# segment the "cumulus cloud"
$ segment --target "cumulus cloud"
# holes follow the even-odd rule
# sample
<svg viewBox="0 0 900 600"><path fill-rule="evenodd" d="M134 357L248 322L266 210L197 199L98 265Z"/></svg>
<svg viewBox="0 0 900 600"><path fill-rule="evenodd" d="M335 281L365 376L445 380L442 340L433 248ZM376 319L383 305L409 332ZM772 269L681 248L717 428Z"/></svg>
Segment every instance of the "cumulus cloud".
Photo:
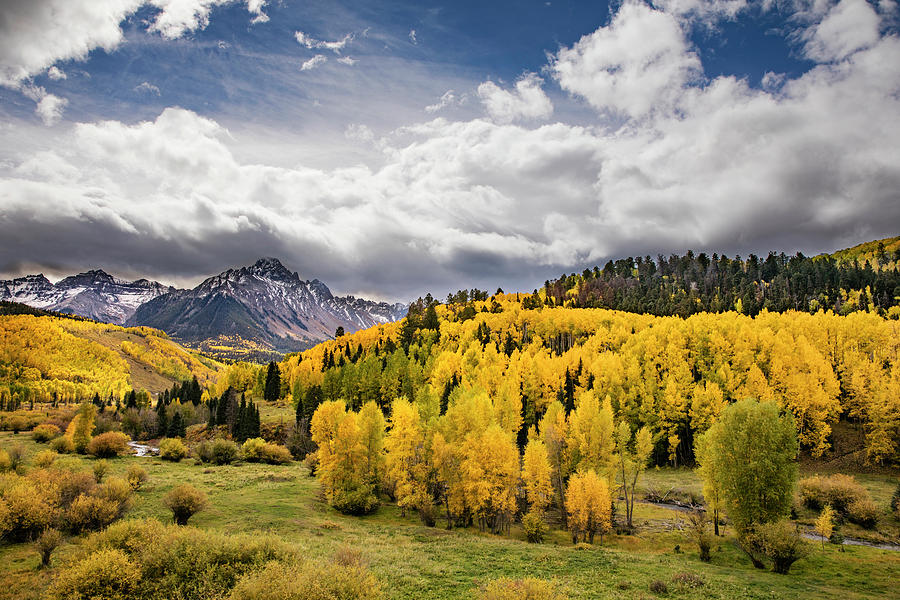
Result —
<svg viewBox="0 0 900 600"><path fill-rule="evenodd" d="M337 59L337 62L344 64L348 66L352 66L356 64L358 60L348 56L346 57L342 57Z"/></svg>
<svg viewBox="0 0 900 600"><path fill-rule="evenodd" d="M328 61L327 60L327 57L323 55L319 54L303 62L300 68L302 72L314 69Z"/></svg>
<svg viewBox="0 0 900 600"><path fill-rule="evenodd" d="M53 66L48 69L47 76L52 80L56 81L68 79L66 73L62 70L55 66Z"/></svg>
<svg viewBox="0 0 900 600"><path fill-rule="evenodd" d="M85 60L91 51L99 48L111 53L123 40L121 22L145 5L158 9L148 27L170 40L208 25L210 13L215 6L227 4L233 0L35 0L21 1L7 0L2 3L3 18L0 18L0 85L16 87L26 79L44 71L59 61L72 60ZM244 0L248 10L257 20L265 16L263 12L266 2L259 0Z"/></svg>
<svg viewBox="0 0 900 600"><path fill-rule="evenodd" d="M877 43L880 37L879 31L880 19L871 5L865 0L842 0L830 10L822 21L807 31L806 38L805 52L808 57L818 62L839 61L858 51L872 46Z"/></svg>
<svg viewBox="0 0 900 600"><path fill-rule="evenodd" d="M545 119L553 113L553 105L542 89L543 80L535 74L527 73L516 82L514 91L505 90L490 81L480 84L477 90L478 95L489 115L495 120L502 123L507 123L522 119Z"/></svg>
<svg viewBox="0 0 900 600"><path fill-rule="evenodd" d="M701 72L700 59L690 49L683 30L674 16L630 0L620 8L609 25L581 38L573 47L560 49L550 67L551 72L563 89L582 97L595 108L638 118L653 111L669 109L682 93L685 85L698 77Z"/></svg>
<svg viewBox="0 0 900 600"><path fill-rule="evenodd" d="M56 96L52 94L46 94L38 101L35 112L47 126L51 126L55 124L61 119L64 109L68 103L67 99Z"/></svg>
<svg viewBox="0 0 900 600"><path fill-rule="evenodd" d="M354 35L350 32L340 39L335 41L325 41L315 39L301 31L296 31L294 35L298 43L309 49L319 49L330 50L339 55L343 49L354 39Z"/></svg>
<svg viewBox="0 0 900 600"><path fill-rule="evenodd" d="M699 61L685 40L685 23L667 12L625 4L606 27L559 51L548 68L569 92L588 101L599 114L618 113L614 126L599 117L596 126L525 122L518 107L541 83L528 74L510 89L486 86L482 100L502 98L492 118L454 122L440 117L377 138L362 124L346 128L348 139L377 145L382 162L341 168L285 167L240 158L239 144L218 122L183 109L168 108L153 120L132 125L113 121L80 124L70 133L53 130L39 149L0 165L0 257L16 256L35 263L72 265L72 270L98 265L152 275L198 277L266 255L279 256L305 276L319 276L337 289L377 289L397 299L465 286L527 290L550 275L617 256L695 249L743 254L771 249L817 251L895 233L900 209L900 38L885 34L872 41L837 44L822 62L801 76L768 75L762 90L734 77L701 78ZM809 22L816 29L839 4ZM636 39L631 58L621 49ZM629 107L612 92L623 94L636 105ZM591 84L589 74L613 80Z"/></svg>

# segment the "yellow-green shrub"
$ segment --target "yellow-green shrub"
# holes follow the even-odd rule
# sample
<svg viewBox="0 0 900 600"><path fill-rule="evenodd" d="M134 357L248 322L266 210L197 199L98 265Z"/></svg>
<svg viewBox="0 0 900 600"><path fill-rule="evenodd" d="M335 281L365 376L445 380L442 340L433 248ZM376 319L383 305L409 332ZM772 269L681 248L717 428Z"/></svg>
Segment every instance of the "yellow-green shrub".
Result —
<svg viewBox="0 0 900 600"><path fill-rule="evenodd" d="M73 453L75 450L74 444L72 438L67 436L61 436L54 439L50 442L50 448L55 451L61 454L66 454Z"/></svg>
<svg viewBox="0 0 900 600"><path fill-rule="evenodd" d="M241 579L230 595L228 600L328 600L335 599L374 600L382 597L377 580L367 569L359 566L349 566L332 563L311 562L294 565L273 561L260 571L248 575Z"/></svg>
<svg viewBox="0 0 900 600"><path fill-rule="evenodd" d="M95 496L80 495L71 504L66 515L66 522L71 531L78 532L99 530L111 524L119 515L119 508L116 503L107 499Z"/></svg>
<svg viewBox="0 0 900 600"><path fill-rule="evenodd" d="M847 518L851 521L867 529L873 529L877 526L879 511L877 506L870 498L860 498L851 503L847 509Z"/></svg>
<svg viewBox="0 0 900 600"><path fill-rule="evenodd" d="M36 453L32 459L32 465L37 468L43 469L51 467L60 454L52 450L42 450Z"/></svg>
<svg viewBox="0 0 900 600"><path fill-rule="evenodd" d="M262 438L253 438L245 441L242 447L243 459L249 462L264 462L270 464L284 464L292 461L292 456L286 447L274 444L268 443Z"/></svg>
<svg viewBox="0 0 900 600"><path fill-rule="evenodd" d="M520 579L501 578L491 582L484 587L479 596L479 600L566 600L567 596L558 590L552 582L535 578L527 577Z"/></svg>
<svg viewBox="0 0 900 600"><path fill-rule="evenodd" d="M871 499L866 489L856 481L854 477L843 474L837 474L826 477L817 475L799 480L799 490L801 499L804 505L814 510L819 510L828 503L838 512L846 516L850 504L858 500L866 500Z"/></svg>
<svg viewBox="0 0 900 600"><path fill-rule="evenodd" d="M92 438L87 446L87 452L92 455L98 458L109 458L118 456L124 454L128 449L129 436L121 432L115 431L109 431L100 434Z"/></svg>
<svg viewBox="0 0 900 600"><path fill-rule="evenodd" d="M0 449L0 473L6 472L11 470L12 466L10 457L8 452L4 449Z"/></svg>
<svg viewBox="0 0 900 600"><path fill-rule="evenodd" d="M0 495L6 507L5 516L6 524L0 528L5 530L7 537L15 541L23 541L34 537L54 523L58 516L58 509L54 501L52 490L37 484L31 480L23 477L16 477L5 485Z"/></svg>
<svg viewBox="0 0 900 600"><path fill-rule="evenodd" d="M35 442L44 443L51 441L61 435L61 429L55 425L46 423L37 426L32 431L32 438Z"/></svg>
<svg viewBox="0 0 900 600"><path fill-rule="evenodd" d="M148 477L147 471L138 465L133 464L128 467L126 478L129 484L134 491L138 490L147 479Z"/></svg>
<svg viewBox="0 0 900 600"><path fill-rule="evenodd" d="M117 516L120 517L130 508L132 500L133 489L126 479L119 477L109 477L103 484L99 486L95 493L97 497L107 500L115 504L118 508L118 512Z"/></svg>
<svg viewBox="0 0 900 600"><path fill-rule="evenodd" d="M116 549L104 549L89 555L63 571L47 593L50 600L128 600L134 597L141 577L140 570L123 551Z"/></svg>
<svg viewBox="0 0 900 600"><path fill-rule="evenodd" d="M187 454L187 449L182 441L177 438L165 438L160 443L160 458L170 461L177 462L184 458Z"/></svg>
<svg viewBox="0 0 900 600"><path fill-rule="evenodd" d="M194 514L206 508L207 504L207 499L205 493L188 484L182 484L172 489L163 499L163 504L172 511L174 522L179 525L186 525L190 517Z"/></svg>

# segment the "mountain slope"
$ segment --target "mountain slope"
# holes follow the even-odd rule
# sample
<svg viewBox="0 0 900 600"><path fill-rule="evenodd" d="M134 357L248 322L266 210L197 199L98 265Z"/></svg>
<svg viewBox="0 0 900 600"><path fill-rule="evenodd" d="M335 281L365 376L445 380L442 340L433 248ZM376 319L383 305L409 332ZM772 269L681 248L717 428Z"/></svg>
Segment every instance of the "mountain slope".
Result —
<svg viewBox="0 0 900 600"><path fill-rule="evenodd" d="M290 271L276 258L263 258L250 266L229 270L207 279L192 290L177 290L157 297L140 306L127 323L131 325L145 325L161 329L187 342L198 342L220 337L238 337L257 342L277 351L291 351L306 348L331 337L339 326L350 332L399 319L406 314L406 305L370 301L349 296L335 297L326 285L317 279L301 280L298 274Z"/></svg>
<svg viewBox="0 0 900 600"><path fill-rule="evenodd" d="M27 276L10 280L0 281L0 300L17 302L38 308L79 315L91 319L120 325L125 323L140 305L153 298L175 290L159 283L141 279L131 282L118 280L101 270L92 270L68 277L54 284L41 274Z"/></svg>
<svg viewBox="0 0 900 600"><path fill-rule="evenodd" d="M17 398L22 401L51 399L55 396L63 400L80 400L98 394L104 398L109 396L120 397L127 391L143 388L154 394L194 376L203 384L214 382L221 364L185 349L166 337L165 333L147 328L130 328L84 320L22 314L0 316L0 397Z"/></svg>
<svg viewBox="0 0 900 600"><path fill-rule="evenodd" d="M884 267L891 267L900 263L900 236L865 242L833 253L829 256L840 263L851 263L855 260L862 264L868 261L873 268L877 270Z"/></svg>

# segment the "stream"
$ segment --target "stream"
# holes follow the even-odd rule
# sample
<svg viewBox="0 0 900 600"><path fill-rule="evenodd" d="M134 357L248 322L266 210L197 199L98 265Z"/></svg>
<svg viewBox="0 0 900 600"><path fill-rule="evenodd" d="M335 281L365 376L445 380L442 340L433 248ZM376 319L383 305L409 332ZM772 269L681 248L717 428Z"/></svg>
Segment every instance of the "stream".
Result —
<svg viewBox="0 0 900 600"><path fill-rule="evenodd" d="M128 444L135 452L135 456L141 457L148 456L154 456L159 454L159 448L150 445L132 441L129 441Z"/></svg>
<svg viewBox="0 0 900 600"><path fill-rule="evenodd" d="M877 543L844 536L843 545L863 546L890 551L900 551L900 545L888 543ZM687 513L691 513L694 509L689 507L659 502L653 502L645 500L638 500L637 502L648 504L671 510L676 512ZM800 533L804 539L821 542L823 538L810 530Z"/></svg>

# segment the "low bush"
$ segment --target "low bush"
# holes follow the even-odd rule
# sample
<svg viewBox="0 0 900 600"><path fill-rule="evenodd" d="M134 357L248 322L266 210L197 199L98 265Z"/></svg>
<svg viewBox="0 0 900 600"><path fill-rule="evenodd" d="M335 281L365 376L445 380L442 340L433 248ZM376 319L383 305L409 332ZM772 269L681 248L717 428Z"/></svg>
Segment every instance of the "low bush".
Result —
<svg viewBox="0 0 900 600"><path fill-rule="evenodd" d="M92 494L96 487L96 481L94 476L87 472L80 471L76 472L72 471L58 471L54 478L53 484L57 487L59 503L62 508L67 508L78 496Z"/></svg>
<svg viewBox="0 0 900 600"><path fill-rule="evenodd" d="M160 458L174 462L178 462L184 458L187 454L187 449L182 441L177 438L165 438L160 443Z"/></svg>
<svg viewBox="0 0 900 600"><path fill-rule="evenodd" d="M357 487L348 489L338 489L334 491L331 500L331 505L341 513L353 515L364 515L373 512L379 505L379 501L374 492L374 487L367 484L359 484Z"/></svg>
<svg viewBox="0 0 900 600"><path fill-rule="evenodd" d="M72 438L67 436L61 436L54 439L50 442L50 448L60 454L67 454L74 453L75 450Z"/></svg>
<svg viewBox="0 0 900 600"><path fill-rule="evenodd" d="M59 455L59 454L52 450L41 450L34 455L32 459L32 465L37 468L44 469L51 467Z"/></svg>
<svg viewBox="0 0 900 600"><path fill-rule="evenodd" d="M109 431L100 434L92 438L88 444L87 449L88 453L98 458L110 458L120 456L128 451L128 443L131 438L122 432L114 431Z"/></svg>
<svg viewBox="0 0 900 600"><path fill-rule="evenodd" d="M207 496L201 491L188 484L181 484L170 491L163 499L163 504L172 511L174 522L178 525L186 525L191 516L207 507Z"/></svg>
<svg viewBox="0 0 900 600"><path fill-rule="evenodd" d="M848 520L861 526L866 529L874 529L877 525L879 511L877 505L870 499L866 498L862 498L856 500L850 504L847 510L847 516Z"/></svg>
<svg viewBox="0 0 900 600"><path fill-rule="evenodd" d="M132 490L137 491L141 487L148 477L147 471L138 465L133 464L128 467L126 478Z"/></svg>
<svg viewBox="0 0 900 600"><path fill-rule="evenodd" d="M314 452L309 452L303 460L303 465L308 469L308 473L310 477L314 477L318 466L318 451L312 451Z"/></svg>
<svg viewBox="0 0 900 600"><path fill-rule="evenodd" d="M41 567L49 567L51 562L51 556L55 549L63 542L63 535L58 529L47 529L38 538L36 542L36 547L41 557Z"/></svg>
<svg viewBox="0 0 900 600"><path fill-rule="evenodd" d="M107 500L113 503L117 506L117 517L121 517L131 507L132 501L133 489L126 479L119 477L111 477L96 489L95 495L100 498Z"/></svg>
<svg viewBox="0 0 900 600"><path fill-rule="evenodd" d="M766 557L773 562L773 572L787 575L793 563L809 554L809 544L803 540L797 526L786 520L773 523L769 523L758 526L754 534L757 547L761 548Z"/></svg>
<svg viewBox="0 0 900 600"><path fill-rule="evenodd" d="M20 443L7 450L9 468L7 470L16 471L24 464L26 453L24 448Z"/></svg>
<svg viewBox="0 0 900 600"><path fill-rule="evenodd" d="M8 452L4 449L0 449L0 473L6 472L12 470L12 464L10 456Z"/></svg>
<svg viewBox="0 0 900 600"><path fill-rule="evenodd" d="M54 582L46 596L51 600L126 600L135 597L141 577L140 570L123 551L116 549L104 549L91 554L63 571Z"/></svg>
<svg viewBox="0 0 900 600"><path fill-rule="evenodd" d="M239 458L240 451L238 445L231 441L223 438L216 438L216 439L201 442L197 447L197 457L204 463L219 465L231 464Z"/></svg>
<svg viewBox="0 0 900 600"><path fill-rule="evenodd" d="M839 513L846 516L850 505L857 500L871 499L866 489L856 481L854 477L842 474L836 474L826 477L817 475L799 480L799 489L801 500L806 507L815 510L821 510L825 505L829 504Z"/></svg>
<svg viewBox="0 0 900 600"><path fill-rule="evenodd" d="M262 438L253 438L245 441L242 447L242 454L245 461L252 462L262 462L270 464L284 464L292 461L292 456L286 447L265 442Z"/></svg>
<svg viewBox="0 0 900 600"><path fill-rule="evenodd" d="M649 584L649 590L655 594L664 595L668 593L668 587L666 583L660 580L655 580Z"/></svg>
<svg viewBox="0 0 900 600"><path fill-rule="evenodd" d="M93 473L96 483L102 483L105 476L109 469L109 464L105 459L101 459L94 464L92 469Z"/></svg>
<svg viewBox="0 0 900 600"><path fill-rule="evenodd" d="M0 528L10 540L18 542L33 539L44 530L52 526L56 521L59 515L59 510L54 500L52 489L38 485L30 479L22 477L14 476L12 480L7 483L0 494L0 504L5 506L2 517L4 521Z"/></svg>
<svg viewBox="0 0 900 600"><path fill-rule="evenodd" d="M532 509L523 517L522 522L523 529L526 536L527 541L533 543L542 543L545 536L548 530L547 526L540 511L536 511Z"/></svg>
<svg viewBox="0 0 900 600"><path fill-rule="evenodd" d="M483 587L478 597L481 600L566 600L567 595L557 589L556 585L550 581L529 577L514 579L504 577L492 581Z"/></svg>
<svg viewBox="0 0 900 600"><path fill-rule="evenodd" d="M374 600L382 597L377 580L369 571L359 565L344 565L331 563L309 562L293 565L273 561L260 571L249 574L240 580L228 598L232 600L317 600L340 599Z"/></svg>
<svg viewBox="0 0 900 600"><path fill-rule="evenodd" d="M680 587L694 589L702 587L705 585L704 579L698 575L688 572L676 573L672 578L672 582Z"/></svg>
<svg viewBox="0 0 900 600"><path fill-rule="evenodd" d="M115 502L101 497L82 494L73 501L66 514L66 523L69 529L76 533L81 533L87 531L94 531L102 529L114 522L119 515L119 507Z"/></svg>
<svg viewBox="0 0 900 600"><path fill-rule="evenodd" d="M23 416L18 415L14 415L5 419L3 428L9 431L13 431L14 434L18 434L21 431L29 429L33 426L33 423Z"/></svg>
<svg viewBox="0 0 900 600"><path fill-rule="evenodd" d="M899 481L897 487L893 493L890 506L892 511L897 519L900 519L900 483Z"/></svg>
<svg viewBox="0 0 900 600"><path fill-rule="evenodd" d="M60 436L61 432L60 428L55 425L46 423L37 426L32 431L32 439L38 443L46 443Z"/></svg>

